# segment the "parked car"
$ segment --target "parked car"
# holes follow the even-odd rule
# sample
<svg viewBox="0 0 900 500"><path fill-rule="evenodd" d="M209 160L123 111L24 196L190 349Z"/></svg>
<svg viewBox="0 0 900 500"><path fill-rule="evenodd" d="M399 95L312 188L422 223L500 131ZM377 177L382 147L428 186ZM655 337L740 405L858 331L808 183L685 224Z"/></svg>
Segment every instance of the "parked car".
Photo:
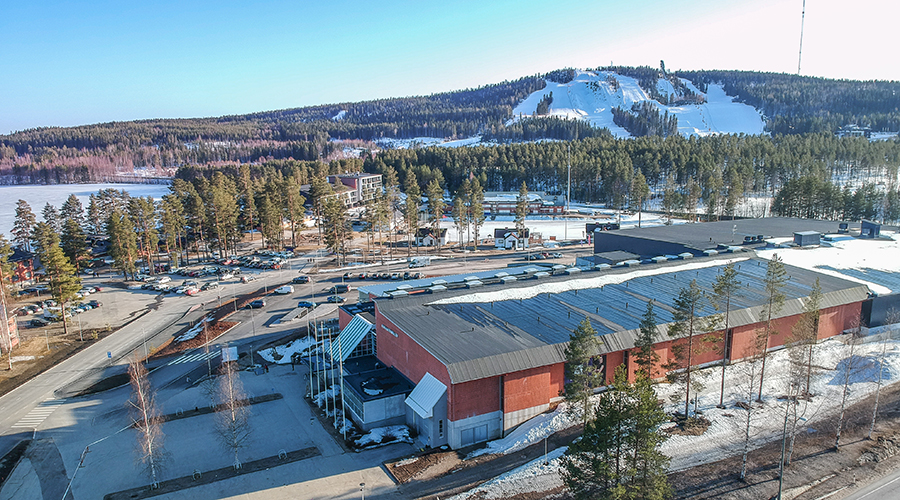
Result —
<svg viewBox="0 0 900 500"><path fill-rule="evenodd" d="M278 294L289 294L294 293L294 287L291 285L284 285L274 290L273 293Z"/></svg>
<svg viewBox="0 0 900 500"><path fill-rule="evenodd" d="M311 279L307 276L298 276L292 279L292 283L297 284L302 284L309 283Z"/></svg>
<svg viewBox="0 0 900 500"><path fill-rule="evenodd" d="M246 307L249 309L261 308L265 307L266 303L265 300L259 299L260 300L255 300L249 303Z"/></svg>
<svg viewBox="0 0 900 500"><path fill-rule="evenodd" d="M551 254L552 258L561 258L564 256L559 252L555 252Z"/></svg>
<svg viewBox="0 0 900 500"><path fill-rule="evenodd" d="M252 274L247 274L249 275L243 275L241 278L241 282L244 283L248 283L257 279L257 276Z"/></svg>
<svg viewBox="0 0 900 500"><path fill-rule="evenodd" d="M351 279L351 273L349 272L347 272L343 274L343 278L344 280L348 280Z"/></svg>
<svg viewBox="0 0 900 500"><path fill-rule="evenodd" d="M215 289L219 287L219 283L214 281L215 282L208 282L201 286L200 290L203 291L214 289Z"/></svg>
<svg viewBox="0 0 900 500"><path fill-rule="evenodd" d="M401 277L400 273L392 273L390 277L391 280L400 280L401 278Z"/></svg>
<svg viewBox="0 0 900 500"><path fill-rule="evenodd" d="M302 301L298 302L298 308L305 308L312 309L316 307L316 303L309 301Z"/></svg>
<svg viewBox="0 0 900 500"><path fill-rule="evenodd" d="M35 317L30 320L29 325L32 327L43 327L48 326L50 322L46 319L39 317Z"/></svg>
<svg viewBox="0 0 900 500"><path fill-rule="evenodd" d="M102 303L96 300L92 300L87 303L90 304L93 308L97 308L103 305L102 304Z"/></svg>
<svg viewBox="0 0 900 500"><path fill-rule="evenodd" d="M346 301L347 300L343 297L339 295L332 295L327 297L327 302L332 303L342 303Z"/></svg>

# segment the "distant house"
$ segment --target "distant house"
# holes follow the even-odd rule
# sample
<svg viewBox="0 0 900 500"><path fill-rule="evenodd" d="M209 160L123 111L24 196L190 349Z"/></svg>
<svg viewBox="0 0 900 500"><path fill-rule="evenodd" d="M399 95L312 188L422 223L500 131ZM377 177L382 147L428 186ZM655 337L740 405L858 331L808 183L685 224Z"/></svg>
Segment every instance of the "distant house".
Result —
<svg viewBox="0 0 900 500"><path fill-rule="evenodd" d="M34 277L35 254L16 247L8 259L13 266L12 273L9 278L12 283L19 284L24 284L32 281Z"/></svg>
<svg viewBox="0 0 900 500"><path fill-rule="evenodd" d="M499 249L521 249L528 248L530 235L530 230L526 228L521 234L516 229L504 228L498 228L494 230L495 247Z"/></svg>
<svg viewBox="0 0 900 500"><path fill-rule="evenodd" d="M415 244L418 246L437 246L439 241L440 246L446 245L447 233L447 228L441 228L439 232L440 236L439 238L435 235L431 228L418 228L415 237Z"/></svg>
<svg viewBox="0 0 900 500"><path fill-rule="evenodd" d="M382 174L355 173L353 174L345 174L331 175L327 177L327 182L336 188L340 185L348 187L352 192L348 197L350 204L362 203L374 199L376 193L380 192L382 188Z"/></svg>

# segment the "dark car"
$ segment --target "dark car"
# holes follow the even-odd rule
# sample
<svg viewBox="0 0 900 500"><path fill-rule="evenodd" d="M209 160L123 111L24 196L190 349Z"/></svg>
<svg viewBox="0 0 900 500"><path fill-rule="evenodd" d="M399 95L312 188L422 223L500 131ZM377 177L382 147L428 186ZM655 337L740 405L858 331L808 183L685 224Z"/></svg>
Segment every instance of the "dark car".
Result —
<svg viewBox="0 0 900 500"><path fill-rule="evenodd" d="M252 309L265 307L266 303L265 301L260 299L261 300L255 300L251 302L247 305L247 308Z"/></svg>
<svg viewBox="0 0 900 500"><path fill-rule="evenodd" d="M310 277L308 276L302 275L296 277L292 279L292 283L297 284L303 284L311 282L310 281Z"/></svg>
<svg viewBox="0 0 900 500"><path fill-rule="evenodd" d="M91 301L87 302L92 308L96 308L102 306L102 303L96 300L89 300Z"/></svg>
<svg viewBox="0 0 900 500"><path fill-rule="evenodd" d="M300 301L297 307L300 308L305 308L312 309L316 307L316 303L309 301Z"/></svg>
<svg viewBox="0 0 900 500"><path fill-rule="evenodd" d="M44 327L49 325L49 321L43 318L38 317L34 317L36 318L31 319L29 323L31 327Z"/></svg>
<svg viewBox="0 0 900 500"><path fill-rule="evenodd" d="M332 303L342 303L346 301L347 300L343 297L338 295L332 295L327 298L327 302Z"/></svg>

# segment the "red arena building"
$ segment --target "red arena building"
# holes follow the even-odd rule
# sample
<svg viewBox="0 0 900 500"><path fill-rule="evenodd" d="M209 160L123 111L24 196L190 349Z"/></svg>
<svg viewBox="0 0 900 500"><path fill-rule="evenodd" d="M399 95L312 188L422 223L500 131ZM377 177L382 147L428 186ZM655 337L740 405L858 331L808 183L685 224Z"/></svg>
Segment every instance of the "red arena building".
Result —
<svg viewBox="0 0 900 500"><path fill-rule="evenodd" d="M436 283L409 282L403 289L380 292L364 314L373 324L354 335L376 353L376 366L383 371L399 372L410 384L411 392L397 397L405 397L405 406L381 404L379 411L353 417L358 423L373 418L396 422L404 416L392 414L405 410L405 422L416 430L422 445L458 448L499 437L526 420L545 411L559 399L564 385L564 352L571 332L587 316L601 340L597 355L609 380L617 366L624 364L633 377L634 368L628 362L648 300L653 301L659 324L656 347L662 366L672 358L672 341L666 330L673 320L671 305L680 290L694 280L707 292L726 263L733 262L743 284L741 297L733 300L724 356L730 361L742 358L753 343L765 295L763 282L768 261L738 253L706 258L689 258L661 263L598 267L586 271L578 268L553 269L534 266L507 269L480 277L444 278ZM863 284L786 265L789 278L784 289L787 299L775 322L776 333L770 338L769 349L779 349L802 311L803 304L818 278L823 292L818 338L831 337L850 328L870 290ZM354 407L374 406L374 396L367 396L350 385L346 389L346 398L354 398ZM710 350L696 358L697 365L723 359L723 355ZM341 327L356 317L349 309L341 312ZM344 354L353 350L360 340L343 340ZM712 306L703 314L714 314Z"/></svg>

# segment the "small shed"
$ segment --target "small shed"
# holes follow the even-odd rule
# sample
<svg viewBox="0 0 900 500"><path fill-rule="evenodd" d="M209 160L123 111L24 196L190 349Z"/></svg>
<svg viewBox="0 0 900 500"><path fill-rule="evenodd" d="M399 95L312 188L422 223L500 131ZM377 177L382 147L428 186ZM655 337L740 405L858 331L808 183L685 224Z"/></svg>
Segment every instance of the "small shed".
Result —
<svg viewBox="0 0 900 500"><path fill-rule="evenodd" d="M814 231L799 231L793 233L793 243L801 247L812 246L816 246L820 244L821 233Z"/></svg>
<svg viewBox="0 0 900 500"><path fill-rule="evenodd" d="M860 238L877 238L880 236L881 224L871 221L866 220L862 220L861 223Z"/></svg>

